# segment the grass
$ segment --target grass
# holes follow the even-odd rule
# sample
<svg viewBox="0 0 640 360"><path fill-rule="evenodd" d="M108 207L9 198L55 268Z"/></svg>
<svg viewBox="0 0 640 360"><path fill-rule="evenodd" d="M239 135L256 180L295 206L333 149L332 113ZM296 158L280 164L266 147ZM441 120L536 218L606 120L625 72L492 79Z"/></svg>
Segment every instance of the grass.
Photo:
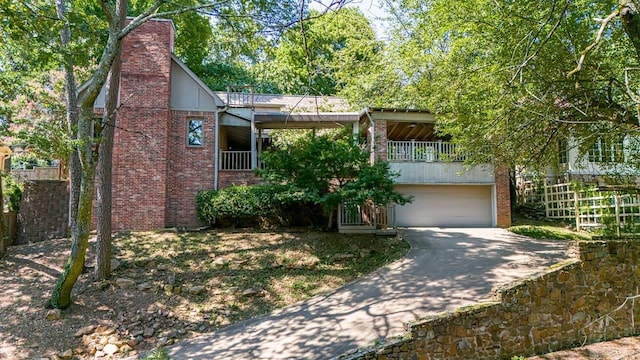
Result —
<svg viewBox="0 0 640 360"><path fill-rule="evenodd" d="M517 234L538 239L561 240L591 240L591 235L587 233L574 231L567 225L561 222L556 222L544 219L545 220L536 220L516 217L513 222L515 224L507 230Z"/></svg>
<svg viewBox="0 0 640 360"><path fill-rule="evenodd" d="M137 283L149 282L157 289L158 298L176 308L184 308L184 316L195 317L189 321L200 323L204 319L213 326L212 330L265 313L334 289L405 255L409 247L407 243L397 238L387 238L370 235L350 235L301 231L284 232L237 232L233 231L190 233L156 232L132 233L119 236L114 241L116 258L122 262L114 277L134 278ZM200 294L189 294L188 289L197 285L206 287L206 291ZM166 287L168 277L172 278L172 287Z"/></svg>
<svg viewBox="0 0 640 360"><path fill-rule="evenodd" d="M561 240L590 240L591 238L590 234L580 233L560 226L546 225L517 225L509 228L509 231L518 234L538 239Z"/></svg>

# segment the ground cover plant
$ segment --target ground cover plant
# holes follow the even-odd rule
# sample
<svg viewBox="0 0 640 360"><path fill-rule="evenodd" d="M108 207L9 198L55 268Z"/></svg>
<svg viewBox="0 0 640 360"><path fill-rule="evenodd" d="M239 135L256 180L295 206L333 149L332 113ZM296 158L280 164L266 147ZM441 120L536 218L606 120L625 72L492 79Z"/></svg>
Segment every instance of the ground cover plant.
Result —
<svg viewBox="0 0 640 360"><path fill-rule="evenodd" d="M82 275L73 293L74 304L61 312L44 308L51 287L68 255L70 239L62 239L11 247L7 256L0 261L0 286L4 290L0 302L0 358L22 359L43 357L80 358L108 357L109 352L114 351L114 357L124 357L218 329L333 289L403 256L408 249L407 243L398 238L313 232L303 229L280 232L264 232L239 230L180 233L172 231L121 234L114 239L114 257L118 262L111 279L93 283L90 271ZM92 264L94 239L92 241L87 264Z"/></svg>

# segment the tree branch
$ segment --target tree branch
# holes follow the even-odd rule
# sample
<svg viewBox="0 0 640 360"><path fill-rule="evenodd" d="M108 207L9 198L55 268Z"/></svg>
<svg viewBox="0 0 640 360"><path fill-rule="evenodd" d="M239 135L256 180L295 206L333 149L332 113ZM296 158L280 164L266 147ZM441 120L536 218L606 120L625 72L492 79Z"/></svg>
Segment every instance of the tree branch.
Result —
<svg viewBox="0 0 640 360"><path fill-rule="evenodd" d="M575 68L566 75L569 77L580 71L583 67L584 61L588 53L598 46L601 40L605 30L608 25L615 17L619 15L619 11L620 10L616 9L604 19L595 20L601 22L601 26L599 30L593 43L592 43L584 50L583 50Z"/></svg>

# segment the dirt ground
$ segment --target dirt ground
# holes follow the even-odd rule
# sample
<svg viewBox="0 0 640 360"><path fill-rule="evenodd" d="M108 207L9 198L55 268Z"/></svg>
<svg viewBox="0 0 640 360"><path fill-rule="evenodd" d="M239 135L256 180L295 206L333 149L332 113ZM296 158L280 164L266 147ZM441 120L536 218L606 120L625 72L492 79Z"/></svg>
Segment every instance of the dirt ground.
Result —
<svg viewBox="0 0 640 360"><path fill-rule="evenodd" d="M409 246L399 238L383 238L372 236L355 236L291 230L287 232L208 232L183 234L168 232L123 235L114 240L114 257L119 263L109 281L93 282L91 272L81 275L74 288L72 305L60 313L45 308L51 291L70 250L70 240L62 239L11 247L0 263L0 359L61 359L118 358L127 357L223 327L335 288L404 255ZM92 239L86 265L93 264Z"/></svg>
<svg viewBox="0 0 640 360"><path fill-rule="evenodd" d="M138 238L125 236L114 241L114 256L120 263L109 281L93 282L91 273L83 274L74 288L73 304L59 314L44 308L51 290L69 253L70 240L62 239L11 247L7 256L0 261L0 359L77 359L126 357L208 332L339 286L365 271L401 257L406 249L400 240L362 238L343 243L316 233L288 234L239 232L235 233L186 236L169 233L157 233ZM630 337L529 358L537 360L582 359L640 359L640 337ZM367 269L355 267L360 263L366 263ZM87 264L92 264L92 255L89 251ZM365 257L372 261L359 261Z"/></svg>

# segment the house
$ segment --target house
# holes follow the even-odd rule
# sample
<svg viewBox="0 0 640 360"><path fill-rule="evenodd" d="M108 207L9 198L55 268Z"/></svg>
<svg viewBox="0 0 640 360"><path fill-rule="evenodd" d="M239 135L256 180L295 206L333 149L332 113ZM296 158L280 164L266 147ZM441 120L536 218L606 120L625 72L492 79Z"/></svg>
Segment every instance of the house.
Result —
<svg viewBox="0 0 640 360"><path fill-rule="evenodd" d="M258 182L252 170L258 166L260 154L269 142L269 132L273 129L308 129L338 127L349 127L353 132L368 137L373 159L387 160L400 175L397 181L397 189L402 193L414 196L414 203L396 207L396 224L402 226L510 226L509 174L488 164L466 171L461 164L465 156L457 152L453 144L435 135L433 115L426 111L377 108L368 108L351 113L340 99L328 97L313 97L254 94L250 88L231 88L225 93L213 92L173 54L173 23L167 20L153 20L145 23L126 37L123 42L121 84L119 96L121 106L117 115L113 163L113 230L140 230L179 226L191 227L200 225L196 217L195 196L199 190L224 188L236 184L252 184ZM104 93L96 100L96 113L104 106Z"/></svg>

